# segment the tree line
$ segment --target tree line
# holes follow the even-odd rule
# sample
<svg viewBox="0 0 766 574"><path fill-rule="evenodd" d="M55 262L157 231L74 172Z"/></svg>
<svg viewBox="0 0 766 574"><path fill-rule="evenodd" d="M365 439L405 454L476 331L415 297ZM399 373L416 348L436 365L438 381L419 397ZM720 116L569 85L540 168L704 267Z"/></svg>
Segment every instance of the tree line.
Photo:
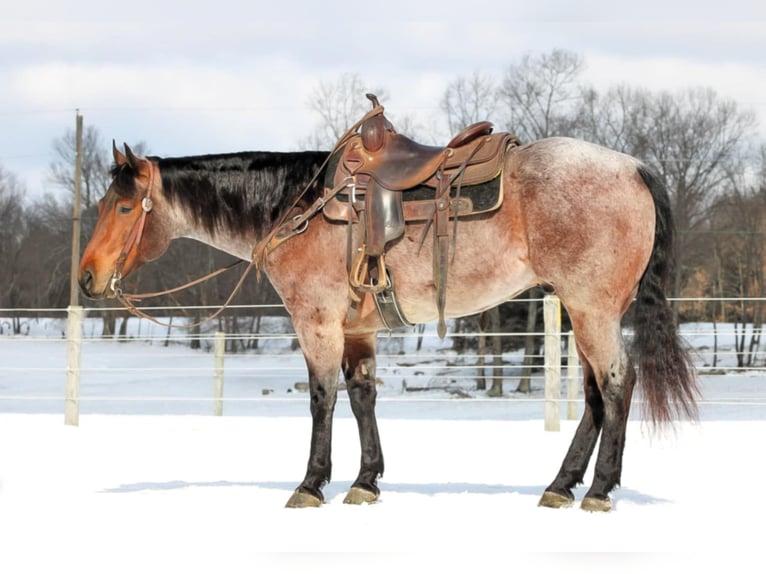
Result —
<svg viewBox="0 0 766 574"><path fill-rule="evenodd" d="M653 91L636 85L618 85L599 90L583 81L584 57L564 50L524 55L511 62L499 76L477 71L448 83L439 102L438 117L423 117L386 106L397 130L425 143L442 144L452 135L472 122L490 119L498 130L513 132L523 143L550 136L569 136L584 139L635 156L654 168L669 189L677 230L677 251L670 296L763 298L765 292L763 238L766 215L766 145L758 134L756 113L702 85L678 91ZM73 129L52 143L56 158L49 168L50 179L66 193L25 203L22 183L0 165L0 308L64 308L68 303L68 274L75 145ZM339 136L370 108L364 94L373 90L386 105L387 89L367 85L359 74L349 73L316 86L307 103L317 115L316 129L296 142L297 148L330 149ZM142 291L162 290L195 277L230 261L229 257L197 243L180 239L159 263L143 268L133 279ZM96 202L105 192L110 182L111 147L93 125L84 132L82 181L83 235L88 238L96 217ZM684 320L705 318L742 324L750 321L760 329L763 319L762 304L720 301L680 306L678 310ZM213 305L225 299L237 278L235 272L185 292L152 303L166 305ZM483 319L493 329L533 332L541 311L534 302L523 312L503 312L503 306ZM279 300L266 282L249 281L236 301L277 305ZM148 145L140 141L132 146L139 154L149 153ZM479 328L475 320L467 319L461 328ZM535 340L529 339L527 356L532 356ZM106 330L119 330L119 326L105 324Z"/></svg>

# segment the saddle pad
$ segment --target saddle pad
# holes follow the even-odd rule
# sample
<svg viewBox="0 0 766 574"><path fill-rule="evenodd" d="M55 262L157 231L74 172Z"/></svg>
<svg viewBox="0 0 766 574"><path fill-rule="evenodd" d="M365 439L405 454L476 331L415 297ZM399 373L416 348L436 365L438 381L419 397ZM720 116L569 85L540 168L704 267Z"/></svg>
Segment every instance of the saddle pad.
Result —
<svg viewBox="0 0 766 574"><path fill-rule="evenodd" d="M500 152L498 162L487 162L485 155L481 178L474 175L467 182L465 176L460 189L460 197L457 199L457 189L454 185L451 190L450 218L482 214L498 209L502 203L503 198L502 177L502 159L505 155ZM430 219L434 212L435 181L430 180L402 192L405 221L424 221ZM349 193L342 191L324 205L323 212L329 220L357 222L357 214L349 202L350 198ZM324 185L326 194L340 179L337 173L344 149L339 149L328 162ZM361 181L355 192L357 202L364 200L364 179L360 177ZM507 145L512 138L509 136L487 147L487 152L493 149L497 151L498 144ZM454 171L458 158L444 166L447 174ZM508 134L495 134L501 136Z"/></svg>
<svg viewBox="0 0 766 574"><path fill-rule="evenodd" d="M503 199L501 174L490 181L475 185L461 187L459 199L455 186L451 190L450 218L482 214L499 208ZM424 184L403 192L403 208L405 221L423 221L431 219L434 213L434 189ZM350 197L347 193L338 193L335 197L328 201L323 208L323 212L327 219L346 222L350 220L354 223L358 221L356 210L349 203ZM358 192L356 196L358 201L364 197L364 192Z"/></svg>

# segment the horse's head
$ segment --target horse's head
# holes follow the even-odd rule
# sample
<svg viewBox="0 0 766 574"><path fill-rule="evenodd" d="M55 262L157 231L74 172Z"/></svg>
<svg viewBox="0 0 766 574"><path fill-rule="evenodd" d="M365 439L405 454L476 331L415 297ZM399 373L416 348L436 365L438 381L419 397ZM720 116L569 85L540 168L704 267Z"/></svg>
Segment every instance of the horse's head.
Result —
<svg viewBox="0 0 766 574"><path fill-rule="evenodd" d="M172 237L167 223L163 221L162 212L168 208L161 198L161 179L157 165L150 160L134 155L126 144L124 154L113 145L115 165L112 171L113 180L105 195L98 203L98 219L92 236L82 256L77 278L85 295L97 299L116 296L120 288L120 281L148 261L155 259L164 253Z"/></svg>

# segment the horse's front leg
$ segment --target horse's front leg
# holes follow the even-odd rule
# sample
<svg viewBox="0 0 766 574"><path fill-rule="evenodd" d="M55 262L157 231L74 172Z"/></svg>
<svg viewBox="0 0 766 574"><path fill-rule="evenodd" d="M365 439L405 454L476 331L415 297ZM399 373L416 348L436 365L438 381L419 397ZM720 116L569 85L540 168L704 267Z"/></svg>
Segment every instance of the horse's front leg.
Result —
<svg viewBox="0 0 766 574"><path fill-rule="evenodd" d="M357 421L361 447L361 460L359 474L343 502L350 504L372 503L380 497L376 479L383 474L384 465L375 413L376 393L376 334L372 333L368 335L346 338L343 362L343 372L347 385L352 411Z"/></svg>
<svg viewBox="0 0 766 574"><path fill-rule="evenodd" d="M303 325L301 318L294 315L293 322L307 363L309 378L310 408L312 419L312 430L309 459L305 478L288 501L286 506L292 508L320 506L324 500L321 488L331 480L331 458L332 420L337 397L338 379L343 351L343 333L339 323L330 326L319 324Z"/></svg>

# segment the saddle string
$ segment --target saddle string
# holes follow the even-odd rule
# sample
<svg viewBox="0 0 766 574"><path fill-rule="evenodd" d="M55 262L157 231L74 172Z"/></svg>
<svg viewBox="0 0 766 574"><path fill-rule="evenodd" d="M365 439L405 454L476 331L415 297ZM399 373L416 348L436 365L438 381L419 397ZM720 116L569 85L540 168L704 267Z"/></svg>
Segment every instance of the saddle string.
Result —
<svg viewBox="0 0 766 574"><path fill-rule="evenodd" d="M453 232L451 242L451 260L454 261L457 247L457 240L458 222L459 218L458 214L462 187L463 178L467 165L484 145L488 141L487 138L483 138L472 151L459 168L458 171L451 180L448 190L452 187L453 182L457 180L455 199L456 205L456 211L453 223Z"/></svg>
<svg viewBox="0 0 766 574"><path fill-rule="evenodd" d="M487 140L482 140L449 178L447 184L442 187L442 179L444 176L443 165L439 167L436 176L440 184L436 191L436 199L448 194L457 181L456 187L455 206L456 211L453 220L452 249L452 259L454 260L456 245L459 200L461 195L463 177L468 164ZM430 217L425 223L418 242L418 250L422 249L422 247L434 221L434 217Z"/></svg>

